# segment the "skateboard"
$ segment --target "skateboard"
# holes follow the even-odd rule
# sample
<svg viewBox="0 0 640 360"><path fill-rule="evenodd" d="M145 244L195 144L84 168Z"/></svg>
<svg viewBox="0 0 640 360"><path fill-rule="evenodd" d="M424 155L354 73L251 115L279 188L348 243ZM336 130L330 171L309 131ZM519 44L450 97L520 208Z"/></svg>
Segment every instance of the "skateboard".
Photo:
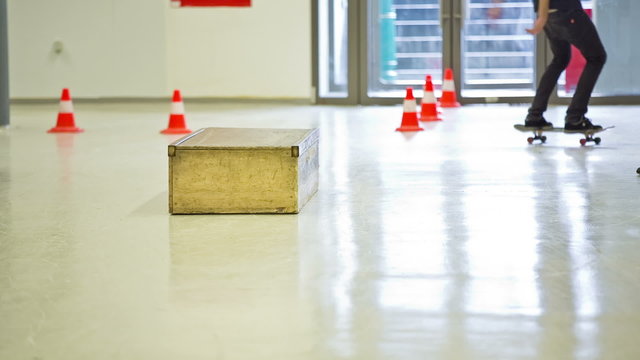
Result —
<svg viewBox="0 0 640 360"><path fill-rule="evenodd" d="M580 139L580 143L583 147L589 142L593 142L597 145L599 145L601 141L601 137L594 137L594 134L604 131L608 129L614 128L614 126L606 127L599 130L588 130L584 131L572 130L567 131L563 128L557 127L542 129L535 127L527 127L523 125L519 124L515 124L514 127L517 130L521 132L533 132L534 136L527 139L528 143L531 144L536 140L540 140L544 144L548 138L542 134L545 132L557 132L571 134L582 134L585 138Z"/></svg>

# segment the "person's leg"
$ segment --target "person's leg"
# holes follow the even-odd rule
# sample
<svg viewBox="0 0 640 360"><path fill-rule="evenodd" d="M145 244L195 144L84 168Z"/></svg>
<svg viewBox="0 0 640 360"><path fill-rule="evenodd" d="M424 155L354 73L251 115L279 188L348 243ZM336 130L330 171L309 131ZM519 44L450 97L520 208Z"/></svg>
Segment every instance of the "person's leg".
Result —
<svg viewBox="0 0 640 360"><path fill-rule="evenodd" d="M560 76L568 65L571 58L571 50L569 42L561 39L554 34L555 27L551 22L545 28L545 32L549 41L550 47L554 57L550 64L547 67L540 80L531 106L528 111L527 119L533 120L537 118L542 118L542 114L547 110L549 99L553 90L557 83Z"/></svg>
<svg viewBox="0 0 640 360"><path fill-rule="evenodd" d="M596 29L594 25L586 13L582 11L575 11L571 16L569 28L569 41L580 50L586 60L586 64L577 85L576 90L567 111L566 122L575 123L579 122L584 118L592 92L603 67L606 61L607 55Z"/></svg>

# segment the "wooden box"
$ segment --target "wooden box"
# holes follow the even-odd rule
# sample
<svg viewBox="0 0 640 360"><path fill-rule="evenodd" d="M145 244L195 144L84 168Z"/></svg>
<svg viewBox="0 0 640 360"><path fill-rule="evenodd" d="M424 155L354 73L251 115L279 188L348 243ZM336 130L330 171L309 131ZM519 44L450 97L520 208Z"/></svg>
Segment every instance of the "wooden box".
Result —
<svg viewBox="0 0 640 360"><path fill-rule="evenodd" d="M173 214L237 213L297 213L318 190L319 150L319 129L261 129L239 128L204 128L184 137L169 145L168 149L169 161L169 211Z"/></svg>

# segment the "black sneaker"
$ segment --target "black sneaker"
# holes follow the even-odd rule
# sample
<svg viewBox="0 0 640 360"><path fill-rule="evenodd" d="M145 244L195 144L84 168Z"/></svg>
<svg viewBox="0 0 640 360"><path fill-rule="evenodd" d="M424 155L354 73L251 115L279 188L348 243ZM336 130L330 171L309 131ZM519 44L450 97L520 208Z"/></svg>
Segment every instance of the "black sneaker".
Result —
<svg viewBox="0 0 640 360"><path fill-rule="evenodd" d="M583 116L576 121L565 119L565 125L564 130L568 132L577 132L594 131L598 131L603 129L603 127L599 125L592 124L590 120Z"/></svg>
<svg viewBox="0 0 640 360"><path fill-rule="evenodd" d="M530 115L530 114L526 117L525 122L525 127L533 127L542 129L546 129L553 128L553 124L545 120L543 116L538 116Z"/></svg>

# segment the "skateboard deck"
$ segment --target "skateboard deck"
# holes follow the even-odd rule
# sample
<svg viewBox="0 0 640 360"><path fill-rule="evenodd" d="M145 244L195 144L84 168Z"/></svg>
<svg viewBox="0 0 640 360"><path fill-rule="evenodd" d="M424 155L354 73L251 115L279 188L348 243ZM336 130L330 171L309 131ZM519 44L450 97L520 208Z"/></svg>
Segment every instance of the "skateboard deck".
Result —
<svg viewBox="0 0 640 360"><path fill-rule="evenodd" d="M527 139L530 145L536 140L540 140L542 143L546 143L547 137L542 134L548 132L556 132L570 134L582 134L585 138L580 139L580 143L583 147L589 142L594 142L597 146L601 141L601 137L594 137L594 133L595 134L605 131L609 129L614 128L614 126L607 127L597 130L587 130L583 131L573 130L566 130L563 128L557 127L542 129L535 127L529 127L519 124L515 124L514 127L517 130L521 132L532 132L534 136Z"/></svg>

